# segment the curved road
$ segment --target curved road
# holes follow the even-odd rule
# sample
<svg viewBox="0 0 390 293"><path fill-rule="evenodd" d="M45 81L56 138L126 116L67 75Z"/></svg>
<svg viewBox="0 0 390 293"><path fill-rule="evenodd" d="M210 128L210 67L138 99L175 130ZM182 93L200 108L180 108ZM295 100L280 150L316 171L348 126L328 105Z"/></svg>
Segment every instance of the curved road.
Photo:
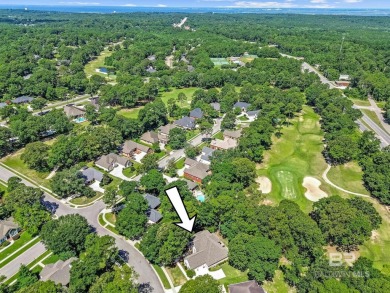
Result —
<svg viewBox="0 0 390 293"><path fill-rule="evenodd" d="M121 250L127 252L128 257L127 261L130 266L133 267L139 276L138 281L143 292L163 293L164 291L157 276L151 266L141 253L122 237L115 234L101 226L98 220L99 213L105 208L105 204L101 201L97 201L93 205L83 208L76 209L70 207L47 193L45 193L44 198L45 204L49 205L55 208L55 214L58 216L72 214L79 214L86 218L91 226L94 228L98 235L109 235L115 238L117 247ZM7 182L10 177L17 175L0 165L0 179ZM23 183L29 186L36 187L35 185L28 181L22 180ZM19 263L13 263L19 268Z"/></svg>

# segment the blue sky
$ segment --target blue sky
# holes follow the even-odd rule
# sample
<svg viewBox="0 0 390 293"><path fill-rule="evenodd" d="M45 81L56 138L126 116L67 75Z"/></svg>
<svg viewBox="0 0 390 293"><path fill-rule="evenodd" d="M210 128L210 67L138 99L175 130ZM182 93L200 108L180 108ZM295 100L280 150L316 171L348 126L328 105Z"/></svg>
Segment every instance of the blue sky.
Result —
<svg viewBox="0 0 390 293"><path fill-rule="evenodd" d="M59 5L82 6L138 6L143 7L147 6L158 7L227 7L250 8L390 8L390 0L263 0L248 0L244 1L240 0L188 0L184 1L166 0L0 0L0 4L27 5Z"/></svg>

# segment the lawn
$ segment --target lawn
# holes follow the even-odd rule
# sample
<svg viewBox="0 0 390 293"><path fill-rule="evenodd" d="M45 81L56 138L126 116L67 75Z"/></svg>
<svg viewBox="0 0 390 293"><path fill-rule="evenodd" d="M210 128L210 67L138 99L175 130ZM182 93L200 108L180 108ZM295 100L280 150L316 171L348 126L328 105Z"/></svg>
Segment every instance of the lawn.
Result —
<svg viewBox="0 0 390 293"><path fill-rule="evenodd" d="M196 130L192 130L186 131L186 137L187 141L191 140L192 139L198 135L200 134L200 130L198 129L194 129Z"/></svg>
<svg viewBox="0 0 390 293"><path fill-rule="evenodd" d="M85 65L84 71L87 77L91 76L92 75L99 75L107 78L111 80L115 80L115 76L110 75L110 77L109 78L107 74L100 73L95 70L101 67L105 67L105 58L111 56L113 53L113 51L109 51L107 48L103 50L99 56Z"/></svg>
<svg viewBox="0 0 390 293"><path fill-rule="evenodd" d="M133 167L130 167L123 169L122 174L127 177L130 178L136 175L136 171Z"/></svg>
<svg viewBox="0 0 390 293"><path fill-rule="evenodd" d="M248 277L246 272L242 272L234 268L227 263L229 262L225 262L224 264L218 265L211 270L215 271L221 269L222 269L226 276L226 277L219 280L220 284L222 284L226 287L231 284L233 284L247 281Z"/></svg>
<svg viewBox="0 0 390 293"><path fill-rule="evenodd" d="M159 277L162 282L165 289L170 289L171 287L167 278L161 267L160 267L157 265L152 265L155 270L157 273Z"/></svg>
<svg viewBox="0 0 390 293"><path fill-rule="evenodd" d="M389 252L390 250L390 217L389 213L384 206L380 205L378 202L372 199L368 199L374 204L374 206L382 218L382 223L379 229L373 232L372 236L369 240L365 241L364 245L360 246L360 255L366 257L370 259L374 262L374 267L380 270L387 275L390 275L390 256Z"/></svg>
<svg viewBox="0 0 390 293"><path fill-rule="evenodd" d="M367 98L366 100L356 99L350 98L350 99L355 105L360 106L371 106L370 102L369 102Z"/></svg>
<svg viewBox="0 0 390 293"><path fill-rule="evenodd" d="M176 266L172 268L165 267L175 287L181 285L183 285L187 280L178 266Z"/></svg>
<svg viewBox="0 0 390 293"><path fill-rule="evenodd" d="M29 244L23 243L27 245L23 247L23 248L14 254L9 258L5 260L0 263L0 267L3 267L12 261L17 257L24 253L26 251L40 241L40 238L38 238L34 240L28 243ZM9 247L9 249L12 249L12 251L8 251L8 248L4 251L1 254L5 253L5 256L2 256L0 255L0 259L2 259L7 256L14 252L17 248L13 248L14 244L15 246L16 244L15 242L13 245ZM19 248L23 245L21 245L18 248Z"/></svg>
<svg viewBox="0 0 390 293"><path fill-rule="evenodd" d="M182 158L178 160L175 164L176 169L180 169L184 168L185 164L185 162L186 158Z"/></svg>
<svg viewBox="0 0 390 293"><path fill-rule="evenodd" d="M266 176L272 181L272 189L271 193L267 194L267 199L277 203L286 198L294 201L306 212L310 212L313 203L304 197L305 189L302 185L304 177L309 176L315 177L322 182L321 189L329 194L340 194L334 188L327 185L322 180L321 176L327 165L321 153L324 147L322 142L323 134L319 122L319 116L308 106L303 107L302 114L292 120L290 125L283 128L281 138L273 137L273 145L270 150L265 152L264 157L264 162L258 166L258 176Z"/></svg>
<svg viewBox="0 0 390 293"><path fill-rule="evenodd" d="M168 101L171 97L175 99L178 106L185 108L189 108L193 93L199 88L193 87L189 88L177 89L172 89L171 91L167 92L162 92L158 95L167 106ZM142 106L139 107L130 109L121 109L121 110L116 113L127 118L136 119L138 118L139 111L144 107ZM177 101L177 98L179 93L183 93L187 96L187 100L182 102Z"/></svg>
<svg viewBox="0 0 390 293"><path fill-rule="evenodd" d="M45 265L49 264L53 264L57 262L59 260L60 260L59 256L58 256L54 254L50 255L50 256L41 262Z"/></svg>
<svg viewBox="0 0 390 293"><path fill-rule="evenodd" d="M224 136L223 137L223 132L221 131L219 132L218 132L212 136L214 137L212 138L219 139L223 140Z"/></svg>
<svg viewBox="0 0 390 293"><path fill-rule="evenodd" d="M106 213L105 215L105 219L110 223L114 225L115 225L116 221L116 215L112 213Z"/></svg>
<svg viewBox="0 0 390 293"><path fill-rule="evenodd" d="M34 170L28 168L28 166L22 161L21 156L24 150L25 149L23 149L19 151L2 159L1 162L2 162L7 166L21 173L26 177L36 182L40 185L50 188L49 182L50 181L45 179L49 174L51 172L38 172Z"/></svg>
<svg viewBox="0 0 390 293"><path fill-rule="evenodd" d="M14 242L12 245L7 246L7 248L0 252L0 260L4 259L5 258L11 254L24 245L32 239L32 237L29 233L25 232L22 232L19 239L15 241ZM0 265L1 267L1 263L0 261Z"/></svg>
<svg viewBox="0 0 390 293"><path fill-rule="evenodd" d="M70 203L77 205L86 205L91 203L99 198L103 196L104 195L96 191L96 195L93 197L89 198L84 196L75 198L70 200Z"/></svg>
<svg viewBox="0 0 390 293"><path fill-rule="evenodd" d="M284 276L282 271L278 270L275 273L274 277L272 282L268 281L265 281L262 287L269 293L288 293L295 292L297 291L293 288L289 287L284 281Z"/></svg>
<svg viewBox="0 0 390 293"><path fill-rule="evenodd" d="M328 173L327 177L331 181L338 186L350 191L358 193L365 194L369 195L369 192L364 187L362 179L363 173L359 165L355 162L351 162L346 164L332 167Z"/></svg>

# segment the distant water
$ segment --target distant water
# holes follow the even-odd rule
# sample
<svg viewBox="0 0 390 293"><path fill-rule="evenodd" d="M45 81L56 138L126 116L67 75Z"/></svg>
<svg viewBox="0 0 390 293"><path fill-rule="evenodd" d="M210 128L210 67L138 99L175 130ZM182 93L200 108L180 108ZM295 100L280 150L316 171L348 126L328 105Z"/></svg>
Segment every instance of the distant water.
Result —
<svg viewBox="0 0 390 293"><path fill-rule="evenodd" d="M21 5L0 5L0 9L23 9L39 11L73 12L74 13L119 13L142 12L157 12L196 13L226 13L230 14L241 13L277 14L297 14L320 15L343 15L366 16L390 16L390 9L320 9L286 8L282 9L238 8L194 8L172 7L135 7L113 6L53 6L29 5L25 6Z"/></svg>

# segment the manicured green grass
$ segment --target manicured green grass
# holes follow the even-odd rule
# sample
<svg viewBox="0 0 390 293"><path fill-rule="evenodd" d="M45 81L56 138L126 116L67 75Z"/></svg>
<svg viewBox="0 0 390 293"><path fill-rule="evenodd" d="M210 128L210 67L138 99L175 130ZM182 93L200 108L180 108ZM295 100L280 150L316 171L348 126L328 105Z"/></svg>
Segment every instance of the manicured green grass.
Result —
<svg viewBox="0 0 390 293"><path fill-rule="evenodd" d="M3 261L0 263L0 267L3 267L25 252L26 251L40 241L40 238L37 238L29 243L20 250L7 259ZM12 248L13 244L12 246L9 248ZM16 250L15 248L14 252ZM7 254L8 255L11 253ZM6 250L8 250L7 248Z"/></svg>
<svg viewBox="0 0 390 293"><path fill-rule="evenodd" d="M296 117L291 121L291 125L284 127L280 138L273 137L273 144L272 148L264 153L264 162L258 166L258 176L266 176L272 181L272 190L270 194L267 194L267 199L277 203L286 198L294 201L306 212L310 212L313 203L304 197L305 189L302 185L304 177L309 176L314 177L322 182L321 189L329 194L340 194L335 189L325 184L322 180L321 176L327 165L321 153L324 147L322 142L323 134L319 122L319 117L309 106L303 106L302 115Z"/></svg>
<svg viewBox="0 0 390 293"><path fill-rule="evenodd" d="M371 106L370 101L369 103L368 99L364 100L356 99L352 99L352 98L350 99L355 105L360 106Z"/></svg>
<svg viewBox="0 0 390 293"><path fill-rule="evenodd" d="M248 277L246 272L242 272L234 268L227 263L229 262L226 262L222 264L215 267L213 267L213 272L222 268L223 271L226 276L226 277L219 280L220 284L223 284L225 287L231 284L233 284L247 281Z"/></svg>
<svg viewBox="0 0 390 293"><path fill-rule="evenodd" d="M221 131L217 133L213 136L214 137L212 138L219 139L223 140L224 136L223 138L223 132Z"/></svg>
<svg viewBox="0 0 390 293"><path fill-rule="evenodd" d="M343 188L349 191L369 195L369 193L364 187L362 179L363 173L359 165L355 162L351 162L346 164L337 166L331 168L327 175L328 179L332 182L338 186Z"/></svg>
<svg viewBox="0 0 390 293"><path fill-rule="evenodd" d="M49 257L42 261L42 262L44 265L56 263L59 259L60 260L59 256L58 256L54 254L50 255Z"/></svg>
<svg viewBox="0 0 390 293"><path fill-rule="evenodd" d="M98 220L100 225L103 226L107 225L106 224L104 220L103 219L103 215L101 214L99 214Z"/></svg>
<svg viewBox="0 0 390 293"><path fill-rule="evenodd" d="M288 286L284 281L284 276L282 271L278 270L275 273L274 277L272 282L268 281L264 282L265 283L261 286L269 293L285 293L296 292L291 290L294 290Z"/></svg>
<svg viewBox="0 0 390 293"><path fill-rule="evenodd" d="M240 116L238 119L241 121L248 121L249 119L245 116Z"/></svg>
<svg viewBox="0 0 390 293"><path fill-rule="evenodd" d="M136 170L131 167L130 167L123 169L122 174L127 177L130 178L134 176L135 174L136 176Z"/></svg>
<svg viewBox="0 0 390 293"><path fill-rule="evenodd" d="M198 129L194 129L196 130L190 130L186 132L186 137L187 141L191 140L192 139L196 136L200 134L200 130Z"/></svg>
<svg viewBox="0 0 390 293"><path fill-rule="evenodd" d="M116 221L116 215L112 213L106 213L105 215L105 219L112 224L115 225Z"/></svg>
<svg viewBox="0 0 390 293"><path fill-rule="evenodd" d="M183 285L187 280L178 266L176 266L172 268L165 267L175 287L181 285Z"/></svg>
<svg viewBox="0 0 390 293"><path fill-rule="evenodd" d="M371 259L374 263L374 267L380 270L387 275L390 275L390 253L389 255L390 247L390 218L389 213L383 205L381 205L376 201L372 199L366 199L373 203L376 209L382 217L382 223L379 229L373 232L372 236L369 240L365 241L364 245L360 246L360 255L367 258Z"/></svg>
<svg viewBox="0 0 390 293"><path fill-rule="evenodd" d="M49 175L49 172L38 172L34 170L28 168L28 166L22 161L21 156L24 151L24 149L23 149L19 151L9 156L8 156L1 160L5 165L19 172L25 176L36 182L40 185L42 185L49 188L49 180L44 179Z"/></svg>
<svg viewBox="0 0 390 293"><path fill-rule="evenodd" d="M171 287L167 278L165 274L161 268L157 265L153 265L153 267L157 273L159 277L162 282L165 289L170 289Z"/></svg>
<svg viewBox="0 0 390 293"><path fill-rule="evenodd" d="M97 58L91 61L85 65L84 71L87 77L91 76L92 75L99 75L107 78L111 80L115 80L115 76L110 75L108 78L108 75L95 71L99 68L102 67L106 67L104 63L105 62L105 58L111 56L113 53L113 51L108 51L110 50L106 49L101 52L101 53Z"/></svg>
<svg viewBox="0 0 390 293"><path fill-rule="evenodd" d="M103 196L104 195L96 191L96 195L93 197L89 198L84 196L75 198L71 200L70 199L70 203L77 205L86 205L91 203L99 198Z"/></svg>
<svg viewBox="0 0 390 293"><path fill-rule="evenodd" d="M182 158L178 160L175 164L176 169L180 169L184 168L185 164L184 165L186 158Z"/></svg>
<svg viewBox="0 0 390 293"><path fill-rule="evenodd" d="M4 259L5 258L13 253L18 249L24 245L32 239L32 237L30 234L26 232L22 232L19 239L15 240L13 244L8 246L7 247L7 248L0 252L0 260ZM1 262L0 264L1 266Z"/></svg>
<svg viewBox="0 0 390 293"><path fill-rule="evenodd" d="M130 109L121 109L121 110L117 112L117 114L125 117L131 119L137 119L138 117L139 111L144 107L143 106L139 107Z"/></svg>

